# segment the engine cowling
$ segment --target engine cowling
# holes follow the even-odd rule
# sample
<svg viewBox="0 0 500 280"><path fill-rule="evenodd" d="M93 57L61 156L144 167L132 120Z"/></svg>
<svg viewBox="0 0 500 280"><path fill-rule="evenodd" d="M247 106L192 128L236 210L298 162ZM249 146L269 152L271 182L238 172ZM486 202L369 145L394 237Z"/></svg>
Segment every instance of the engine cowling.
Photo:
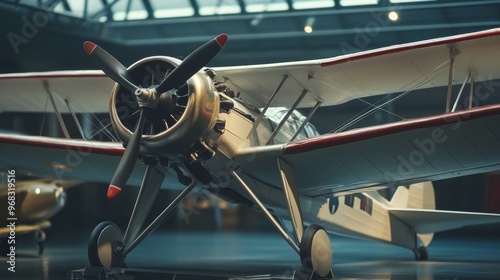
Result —
<svg viewBox="0 0 500 280"><path fill-rule="evenodd" d="M153 157L170 157L179 155L190 151L212 132L219 113L220 101L211 79L204 72L199 71L178 88L161 94L160 99L169 94L174 100L175 108L158 108L148 109L146 120L144 127L140 150L141 155ZM110 115L113 126L119 138L126 145L129 141L137 125L139 118L139 108L135 94L116 83L111 93L110 106ZM145 88L158 84L182 62L177 59L164 56L155 56L139 60L127 69L128 78L135 84Z"/></svg>

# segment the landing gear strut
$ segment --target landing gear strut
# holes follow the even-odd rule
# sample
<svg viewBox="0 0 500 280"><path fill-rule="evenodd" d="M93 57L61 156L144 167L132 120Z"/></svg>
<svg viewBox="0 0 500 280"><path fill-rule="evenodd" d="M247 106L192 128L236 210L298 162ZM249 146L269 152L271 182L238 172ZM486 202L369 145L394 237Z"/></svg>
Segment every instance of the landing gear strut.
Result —
<svg viewBox="0 0 500 280"><path fill-rule="evenodd" d="M311 279L315 278L328 279L333 279L333 274L331 270L332 256L331 244L327 233L321 226L314 224L310 225L304 231L304 226L302 220L302 214L298 194L293 176L293 169L283 160L278 157L278 165L281 175L286 199L291 220L294 230L295 240L299 243L297 244L287 232L279 221L271 213L249 187L236 171L232 172L233 177L238 181L259 208L273 224L278 231L289 245L299 254L302 266L302 269L294 271L294 279Z"/></svg>
<svg viewBox="0 0 500 280"><path fill-rule="evenodd" d="M143 224L157 194L159 188L166 174L158 168L153 166L147 166L146 173L138 195L134 209L130 218L129 224L124 235L121 231L114 223L108 221L100 223L93 231L90 238L88 248L88 257L92 266L108 268L120 268L124 266L124 260L128 253L132 250L147 236L166 220L167 216L175 209L182 199L196 187L198 181L192 181L165 209L153 222L143 229Z"/></svg>
<svg viewBox="0 0 500 280"><path fill-rule="evenodd" d="M46 233L42 230L37 230L34 235L35 241L37 245L38 249L38 254L41 256L43 254L44 250L44 243L46 239Z"/></svg>

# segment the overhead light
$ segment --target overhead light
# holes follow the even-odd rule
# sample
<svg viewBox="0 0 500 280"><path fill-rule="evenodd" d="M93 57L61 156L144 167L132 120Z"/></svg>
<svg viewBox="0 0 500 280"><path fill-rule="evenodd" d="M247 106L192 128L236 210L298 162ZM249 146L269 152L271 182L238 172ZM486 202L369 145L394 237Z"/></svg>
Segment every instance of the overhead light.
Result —
<svg viewBox="0 0 500 280"><path fill-rule="evenodd" d="M313 31L313 26L315 21L315 17L309 17L306 22L306 23L304 27L304 31L307 33L312 33Z"/></svg>
<svg viewBox="0 0 500 280"><path fill-rule="evenodd" d="M389 20L394 21L392 22L398 21L399 17L399 14L395 11L390 11L388 14L388 16Z"/></svg>

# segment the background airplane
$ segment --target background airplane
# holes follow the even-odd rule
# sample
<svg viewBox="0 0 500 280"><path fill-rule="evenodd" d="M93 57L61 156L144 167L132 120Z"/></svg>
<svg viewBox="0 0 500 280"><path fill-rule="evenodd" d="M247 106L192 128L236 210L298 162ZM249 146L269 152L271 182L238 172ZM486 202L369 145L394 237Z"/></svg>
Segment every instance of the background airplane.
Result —
<svg viewBox="0 0 500 280"><path fill-rule="evenodd" d="M94 266L121 267L126 255L145 237L158 226L185 195L196 187L198 181L223 198L260 209L302 259L304 274L317 273L323 277L330 275L331 255L329 238L321 223L328 231L360 235L413 249L419 259L425 259L430 233L477 223L498 222L499 215L437 211L432 209L431 187L410 186L409 191L399 187L394 198L385 201L373 194L353 195L389 185L398 186L495 170L499 164L497 119L500 108L496 105L459 111L449 106L446 114L319 136L297 141L311 136L312 127L307 127L308 116L294 115L294 111L298 106L313 107L339 104L355 98L447 85L452 89L447 73L452 68L456 79L464 79L464 84L498 78L495 46L486 52L484 48L497 45L499 30L482 32L392 47L328 60L200 70L224 45L227 37L221 34L182 61L166 57L151 57L138 62L127 69L92 42L84 43L85 50L107 74L119 83L112 89L111 118L118 137L128 145L126 151L117 143L2 135L2 153L24 146L30 153L20 153L6 164L41 174L54 174L79 179L102 181L109 179L110 169L122 157L108 191L108 197L116 197L130 175L132 184L138 185L139 176L132 172L138 157L147 164L143 183L128 227L124 234L111 222L100 223L93 232L89 246L89 259ZM6 85L20 92L36 87L51 91L82 84L67 96L74 105L80 96L84 106L96 108L94 97L103 100L92 88L111 85L100 72L61 72L3 76ZM151 224L141 231L153 199L162 184L184 190ZM266 114L271 104L291 106L276 122ZM381 231L356 228L352 213L371 226L380 221ZM293 236L288 233L280 221L284 218L293 221ZM76 152L82 159L76 164L67 161L68 152ZM31 103L16 103L37 110L31 96ZM50 166L38 164L37 159L49 160ZM173 179L163 181L167 172L177 176ZM369 216L380 213L381 221ZM473 100L480 97L471 90ZM15 100L27 98L20 94Z"/></svg>
<svg viewBox="0 0 500 280"><path fill-rule="evenodd" d="M15 181L15 177L10 177L9 183L14 184L14 187L10 187L8 183L0 187L0 200L7 202L5 207L12 206L8 211L0 211L0 218L3 221L13 222L13 226L7 223L7 227L0 227L0 250L2 255L9 254L11 246L16 246L15 237L19 235L34 233L34 239L38 247L38 254L43 254L46 235L45 230L51 227L51 223L49 219L59 212L64 207L66 200L66 195L62 185L69 185L49 179ZM10 197L15 197L13 205L8 204ZM11 239L11 231L16 234ZM13 191L16 195L11 195Z"/></svg>

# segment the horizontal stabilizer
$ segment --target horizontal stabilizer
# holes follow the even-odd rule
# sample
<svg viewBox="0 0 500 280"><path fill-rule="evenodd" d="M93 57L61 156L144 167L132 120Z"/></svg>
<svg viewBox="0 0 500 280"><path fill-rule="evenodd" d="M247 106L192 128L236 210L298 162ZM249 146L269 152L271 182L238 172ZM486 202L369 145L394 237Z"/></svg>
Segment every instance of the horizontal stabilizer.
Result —
<svg viewBox="0 0 500 280"><path fill-rule="evenodd" d="M414 228L417 233L425 234L460 228L465 226L486 224L495 223L500 223L500 214L494 214L484 213L464 212L437 210L415 209L405 209L393 208L388 211L393 215Z"/></svg>

